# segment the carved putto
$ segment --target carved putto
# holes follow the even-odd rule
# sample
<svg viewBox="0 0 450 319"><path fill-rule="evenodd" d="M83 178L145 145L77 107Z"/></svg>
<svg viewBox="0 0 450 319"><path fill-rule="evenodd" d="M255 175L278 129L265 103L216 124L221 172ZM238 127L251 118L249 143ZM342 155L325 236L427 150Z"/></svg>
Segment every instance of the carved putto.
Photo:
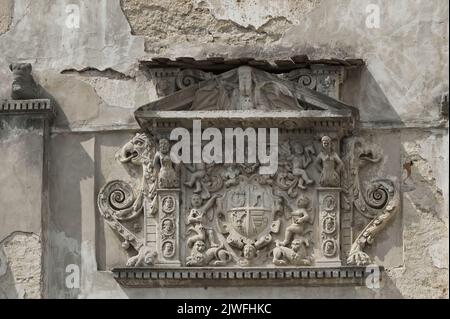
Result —
<svg viewBox="0 0 450 319"><path fill-rule="evenodd" d="M285 233L285 237L283 241L278 243L281 246L285 246L289 245L296 236L303 238L306 233L307 229L307 224L311 219L309 213L312 209L308 209L310 201L308 197L300 196L297 202L297 209L291 212L292 219L292 223L286 228Z"/></svg>

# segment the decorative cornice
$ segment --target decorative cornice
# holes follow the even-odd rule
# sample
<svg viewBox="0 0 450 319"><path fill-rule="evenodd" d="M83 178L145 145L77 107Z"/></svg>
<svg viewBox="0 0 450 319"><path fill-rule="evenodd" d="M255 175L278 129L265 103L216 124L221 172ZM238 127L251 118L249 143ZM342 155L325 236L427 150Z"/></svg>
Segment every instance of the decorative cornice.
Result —
<svg viewBox="0 0 450 319"><path fill-rule="evenodd" d="M370 275L373 275L373 268L367 267L323 267L283 268L277 269L257 268L241 269L216 267L212 269L202 268L184 267L171 269L145 268L116 268L112 269L113 276L120 284L129 287L157 287L210 286L241 286L268 285L272 284L280 286L287 285L314 285L347 284L358 286L365 285L366 278ZM383 266L376 269L379 271L380 279L384 270Z"/></svg>
<svg viewBox="0 0 450 319"><path fill-rule="evenodd" d="M52 120L55 116L55 112L54 108L49 99L33 99L31 100L0 100L0 116L7 115L19 115L42 116L47 117Z"/></svg>
<svg viewBox="0 0 450 319"><path fill-rule="evenodd" d="M302 68L308 68L316 66L343 67L347 69L354 68L358 68L364 66L365 62L361 59L339 59L335 58L310 60L307 55L298 55L282 60L259 60L252 58L233 58L229 59L221 57L211 57L204 59L197 59L190 57L177 57L173 59L158 57L145 61L140 61L141 65L151 69L156 68L168 68L195 69L210 72L224 72L245 65L257 68L268 72L277 73L283 73Z"/></svg>

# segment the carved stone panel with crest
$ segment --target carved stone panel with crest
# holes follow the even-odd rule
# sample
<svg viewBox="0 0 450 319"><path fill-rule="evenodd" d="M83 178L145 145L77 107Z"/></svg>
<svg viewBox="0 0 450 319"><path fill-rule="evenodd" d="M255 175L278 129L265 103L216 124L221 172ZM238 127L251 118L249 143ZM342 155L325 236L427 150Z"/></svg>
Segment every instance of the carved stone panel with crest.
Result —
<svg viewBox="0 0 450 319"><path fill-rule="evenodd" d="M245 66L217 75L197 76L198 80L162 99L139 108L134 114L142 129L116 154L121 165L136 165L142 167L142 179L138 190L118 180L108 182L100 191L98 198L99 209L107 224L111 226L123 241L123 248L135 252L124 267L114 270L120 280L139 267L139 277L149 285L152 277L165 279L200 278L258 279L267 275L282 280L290 277L309 278L330 274L331 278L340 280L358 272L364 274L363 267L373 260L364 250L376 240L376 236L395 215L399 208L399 191L395 181L387 179L361 181L359 172L366 165L378 165L383 154L379 154L357 136L358 114L356 109L331 97L337 97L336 92L327 96L320 92L327 84L317 84L317 92L307 88L292 74L295 81ZM176 142L170 140L171 132L181 126L194 141L194 120L202 120L202 128L221 136L231 128L247 129L272 128L277 132L276 151L276 168L271 174L262 174L260 169L268 164L258 160L239 162L177 162L169 152ZM353 228L351 221L355 212L360 212L368 222L363 229ZM240 149L237 143L231 148L225 148L225 152L235 153L249 148L247 143ZM132 222L142 224L142 232L136 233L130 226ZM200 138L197 146L202 149L209 141ZM330 81L342 81L338 73L333 73ZM195 152L195 140L189 148L189 154ZM325 74L314 71L319 82Z"/></svg>

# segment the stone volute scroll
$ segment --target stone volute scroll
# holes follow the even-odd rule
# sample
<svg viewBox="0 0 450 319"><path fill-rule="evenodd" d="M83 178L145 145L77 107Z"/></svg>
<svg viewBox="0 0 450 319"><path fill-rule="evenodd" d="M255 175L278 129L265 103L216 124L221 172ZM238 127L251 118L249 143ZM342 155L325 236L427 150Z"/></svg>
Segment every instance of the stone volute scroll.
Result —
<svg viewBox="0 0 450 319"><path fill-rule="evenodd" d="M120 180L108 181L98 194L98 208L104 220L122 241L122 248L131 256L126 264L112 270L118 282L127 286L233 285L284 284L364 284L366 267L373 259L366 250L394 217L399 208L399 191L396 181L385 178L366 180L360 172L371 166L381 165L382 154L358 136L358 109L339 101L339 86L345 79L345 69L315 66L296 70L271 72L247 65L231 67L216 65L214 70L180 68L164 70L160 67L149 71L165 90L161 98L135 110L135 117L141 128L117 153L118 165L133 165L141 168L142 175L137 187ZM229 149L212 152L211 144L200 134L225 138L231 127L248 133L263 128L273 128L277 133L275 170L265 174L270 163L253 154L248 144L238 145L238 138ZM174 128L180 128L192 143L185 151L192 159L197 148L215 159L202 158L188 162L179 161L171 155L171 149L179 140L170 139ZM239 147L244 150L244 161L221 161L230 151L234 154ZM351 222L356 213L365 221L365 227ZM274 143L266 145L267 155Z"/></svg>

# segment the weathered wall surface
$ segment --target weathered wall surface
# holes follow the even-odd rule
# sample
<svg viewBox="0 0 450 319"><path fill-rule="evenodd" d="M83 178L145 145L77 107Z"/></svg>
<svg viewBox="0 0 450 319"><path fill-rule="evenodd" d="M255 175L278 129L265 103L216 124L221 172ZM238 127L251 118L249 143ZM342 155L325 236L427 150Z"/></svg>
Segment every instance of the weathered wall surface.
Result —
<svg viewBox="0 0 450 319"><path fill-rule="evenodd" d="M57 114L50 142L50 221L48 227L48 273L47 294L51 297L216 297L373 297L442 298L448 295L448 127L438 110L442 93L448 92L448 2L444 0L428 1L413 0L389 1L348 0L338 1L324 0L242 1L191 0L156 1L138 0L7 0L0 2L0 98L8 98L12 76L7 66L12 62L31 62L36 79L56 102ZM156 57L190 57L201 58L212 56L279 59L306 53L312 58L363 58L367 67L350 77L344 85L342 99L360 109L364 135L381 147L391 161L392 172L401 172L405 163L412 161L411 176L403 184L403 210L394 224L386 229L376 250L387 264L389 279L382 289L297 287L293 288L125 289L119 286L108 272L98 271L126 259L104 251L105 241L119 245L119 241L103 223L96 208L95 197L100 187L108 180L118 177L132 181L133 173L120 169L111 156L138 127L133 117L134 108L156 99L154 83L138 69L138 60ZM23 181L11 169L1 170L0 260L7 260L8 270L3 276L0 268L0 297L36 297L33 279L27 279L27 289L17 283L23 262L19 253L10 253L12 246L26 241L25 250L35 247L36 238L23 239L31 234L40 235L40 215L32 213L33 207L40 207L40 186L33 187L33 182L41 173L37 154L40 138L26 127L19 132L3 125L0 129L1 167L13 167L21 162L30 178ZM68 288L65 281L67 264L81 266L80 288ZM380 28L368 28L365 23L367 17L366 6L370 3L378 4L380 9ZM393 248L387 252L383 243L394 242ZM398 142L398 150L390 144ZM18 238L15 232L24 232Z"/></svg>
<svg viewBox="0 0 450 319"><path fill-rule="evenodd" d="M42 218L41 211L43 171L43 128L41 120L28 120L22 116L12 116L0 119L0 150L1 154L0 165L5 168L0 171L0 196L1 200L0 217L0 297L15 298L39 298L41 294L41 257L42 251L40 242Z"/></svg>

